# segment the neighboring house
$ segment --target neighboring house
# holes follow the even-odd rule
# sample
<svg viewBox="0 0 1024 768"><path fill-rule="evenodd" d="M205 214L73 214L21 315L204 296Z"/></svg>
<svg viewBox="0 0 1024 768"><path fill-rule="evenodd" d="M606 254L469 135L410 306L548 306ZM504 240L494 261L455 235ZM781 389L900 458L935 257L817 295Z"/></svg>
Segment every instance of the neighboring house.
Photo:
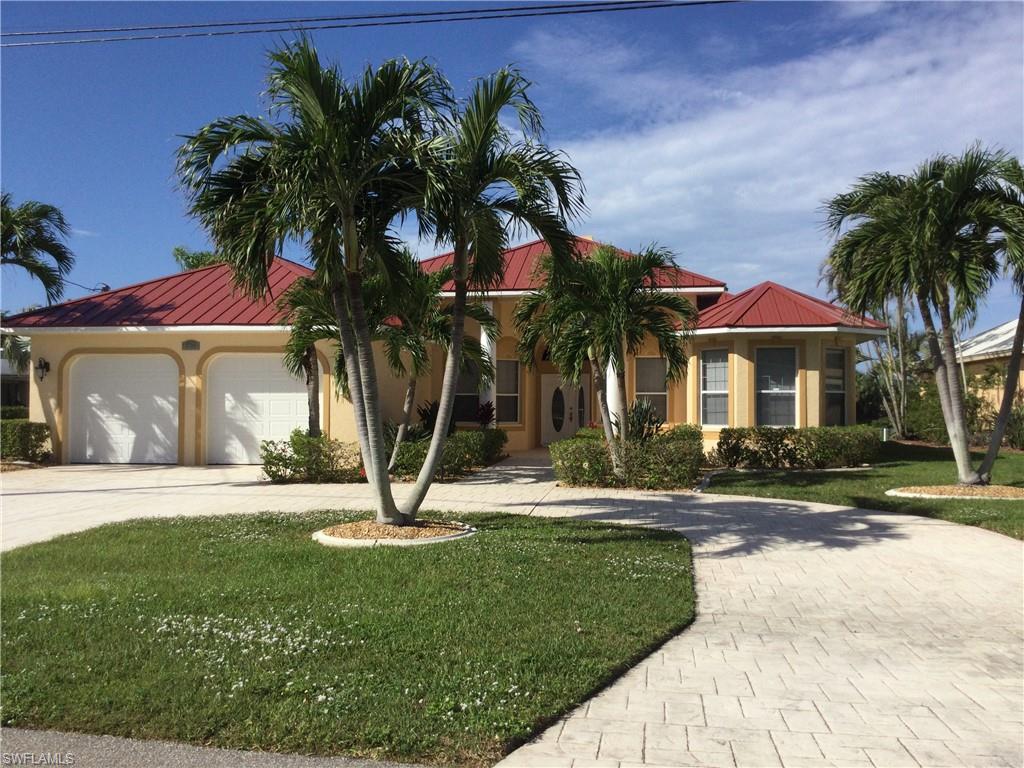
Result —
<svg viewBox="0 0 1024 768"><path fill-rule="evenodd" d="M958 346L958 361L962 364L965 376L975 392L994 407L999 408L1002 400L1004 383L1008 367L1012 344L1017 328L1017 320L1011 320L961 341ZM1024 375L1019 379L1018 390L1024 397Z"/></svg>
<svg viewBox="0 0 1024 768"><path fill-rule="evenodd" d="M11 317L6 324L32 339L34 357L50 363L50 373L31 377L30 417L51 424L57 456L64 462L176 463L189 464L258 463L260 440L282 438L307 423L306 387L283 369L280 356L288 331L279 324L275 301L307 268L276 258L270 271L271 298L252 301L233 290L229 267L218 265L169 276ZM686 294L701 311L685 381L665 384L665 364L653 344L627 363L627 399L649 399L670 423L700 423L710 446L722 427L761 424L801 426L854 423L855 346L883 329L879 323L852 315L829 303L769 282L730 296L724 282L675 267L658 276L659 288ZM539 349L536 368L529 370L518 361L511 314L518 299L536 285L536 264L546 247L538 240L508 250L504 281L484 297L501 323L502 337L480 341L496 360L496 384L482 392L473 375L462 376L455 405L460 423L470 425L479 402L494 401L499 425L509 433L509 450L524 450L569 436L599 417L589 376L578 388L569 387ZM328 363L333 352L326 342L320 348L323 428L332 438L355 441L352 405L336 394ZM385 418L398 420L406 383L393 377L381 362L378 373ZM432 370L417 386L420 402L438 397L443 373L442 351L435 349ZM450 253L424 261L424 269L435 270L451 260ZM588 238L577 238L577 248L584 256L598 244ZM479 326L468 320L466 333L479 338Z"/></svg>

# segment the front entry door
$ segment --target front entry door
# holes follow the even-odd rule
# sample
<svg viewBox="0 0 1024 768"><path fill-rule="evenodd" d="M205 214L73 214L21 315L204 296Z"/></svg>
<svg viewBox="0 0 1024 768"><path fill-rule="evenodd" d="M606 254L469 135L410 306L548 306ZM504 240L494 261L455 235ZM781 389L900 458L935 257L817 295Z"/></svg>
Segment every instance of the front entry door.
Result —
<svg viewBox="0 0 1024 768"><path fill-rule="evenodd" d="M542 420L541 441L543 445L575 435L578 428L578 388L566 382L557 374L543 374L541 382L541 406Z"/></svg>

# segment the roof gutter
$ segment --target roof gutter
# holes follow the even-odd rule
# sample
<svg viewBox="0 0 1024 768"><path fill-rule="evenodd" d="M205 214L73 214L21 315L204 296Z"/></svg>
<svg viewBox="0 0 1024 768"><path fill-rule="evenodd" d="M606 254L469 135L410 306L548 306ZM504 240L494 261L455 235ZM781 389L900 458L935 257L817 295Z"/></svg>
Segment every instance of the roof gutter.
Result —
<svg viewBox="0 0 1024 768"><path fill-rule="evenodd" d="M290 325L189 325L123 326L35 326L2 328L3 332L24 336L59 334L79 334L83 333L98 334L163 333L167 332L188 333L278 333L290 331Z"/></svg>
<svg viewBox="0 0 1024 768"><path fill-rule="evenodd" d="M696 336L706 336L726 334L767 334L790 333L850 333L869 336L883 336L888 332L884 329L849 326L773 326L771 327L745 327L697 328L692 333Z"/></svg>

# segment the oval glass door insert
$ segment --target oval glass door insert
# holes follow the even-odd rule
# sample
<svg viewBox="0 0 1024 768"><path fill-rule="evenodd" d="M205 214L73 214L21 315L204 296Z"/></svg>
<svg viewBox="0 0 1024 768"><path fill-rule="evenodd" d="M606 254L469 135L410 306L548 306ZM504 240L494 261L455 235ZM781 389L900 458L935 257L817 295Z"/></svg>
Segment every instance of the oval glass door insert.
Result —
<svg viewBox="0 0 1024 768"><path fill-rule="evenodd" d="M563 426L565 417L565 399L561 388L556 388L553 393L551 407L552 423L556 432L560 432Z"/></svg>

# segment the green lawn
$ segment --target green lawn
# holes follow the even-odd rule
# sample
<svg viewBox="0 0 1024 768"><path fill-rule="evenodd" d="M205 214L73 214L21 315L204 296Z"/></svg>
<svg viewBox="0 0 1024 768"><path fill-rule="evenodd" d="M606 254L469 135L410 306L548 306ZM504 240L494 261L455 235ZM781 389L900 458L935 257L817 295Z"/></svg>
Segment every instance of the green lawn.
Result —
<svg viewBox="0 0 1024 768"><path fill-rule="evenodd" d="M359 515L326 511L307 514L138 521L108 526L15 550L2 556L2 724L175 740L228 747L322 754L340 754L475 765L489 763L603 686L693 620L694 606L691 553L686 540L668 531L501 515L464 515L481 532L463 541L420 547L343 550L326 548L309 540L312 530Z"/></svg>
<svg viewBox="0 0 1024 768"><path fill-rule="evenodd" d="M955 483L956 473L950 449L890 442L884 444L882 461L869 470L849 472L792 472L782 471L759 473L728 472L714 477L708 490L713 493L734 494L814 501L886 511L901 512L938 518L964 524L983 527L1018 538L1024 538L1024 502L1011 501L949 500L929 500L886 497L885 490L902 486L946 484ZM997 462L994 472L995 483L1024 486L1024 453L1003 452Z"/></svg>

